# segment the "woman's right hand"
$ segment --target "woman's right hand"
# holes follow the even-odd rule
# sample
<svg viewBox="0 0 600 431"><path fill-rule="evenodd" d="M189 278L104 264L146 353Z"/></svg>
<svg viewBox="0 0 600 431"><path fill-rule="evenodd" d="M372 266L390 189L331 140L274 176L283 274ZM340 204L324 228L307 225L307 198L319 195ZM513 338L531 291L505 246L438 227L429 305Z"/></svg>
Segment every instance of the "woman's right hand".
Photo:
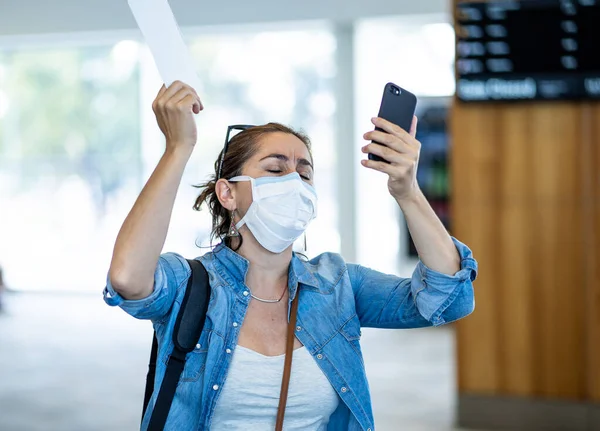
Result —
<svg viewBox="0 0 600 431"><path fill-rule="evenodd" d="M175 81L167 88L163 85L155 99L152 106L160 129L166 138L167 150L184 149L192 150L197 140L197 130L194 118L194 114L198 114L204 108L195 90L191 87L179 81Z"/></svg>

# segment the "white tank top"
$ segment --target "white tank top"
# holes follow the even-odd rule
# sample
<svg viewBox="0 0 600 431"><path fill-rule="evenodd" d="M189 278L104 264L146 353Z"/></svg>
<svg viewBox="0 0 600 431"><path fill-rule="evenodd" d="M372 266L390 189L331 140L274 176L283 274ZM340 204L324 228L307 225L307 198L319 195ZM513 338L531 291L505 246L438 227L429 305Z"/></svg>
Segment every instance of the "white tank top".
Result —
<svg viewBox="0 0 600 431"><path fill-rule="evenodd" d="M216 406L210 431L262 430L274 430L279 400L285 355L270 357L238 345L234 351L226 380ZM284 426L284 430L325 431L331 415L338 407L339 397L306 348L302 347L294 351Z"/></svg>

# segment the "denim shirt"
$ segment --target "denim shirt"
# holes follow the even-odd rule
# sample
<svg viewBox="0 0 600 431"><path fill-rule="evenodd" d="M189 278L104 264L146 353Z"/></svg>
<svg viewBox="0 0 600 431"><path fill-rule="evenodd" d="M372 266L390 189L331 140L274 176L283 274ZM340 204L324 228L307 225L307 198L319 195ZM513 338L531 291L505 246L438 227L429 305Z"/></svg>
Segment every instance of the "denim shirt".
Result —
<svg viewBox="0 0 600 431"><path fill-rule="evenodd" d="M461 268L453 277L434 271L419 262L411 278L402 278L345 262L339 254L325 253L309 261L302 260L294 254L289 269L289 301L299 294L296 336L304 345L340 397L339 407L330 418L328 430L375 430L369 389L360 345L361 327L392 328L411 328L440 325L468 316L474 309L473 283L478 267L469 248L453 238L461 259ZM198 258L207 269L212 290L206 322L195 350L189 353L164 430L210 430L212 417L223 386L251 296L244 281L249 262L221 243L212 251ZM141 300L125 300L115 292L109 281L104 291L104 299L110 306L119 306L135 318L152 320L159 342L158 360L154 387L159 389L165 373L168 355L173 349L172 336L173 328L191 271L185 258L173 253L161 254L156 270L153 294ZM146 430L157 395L155 390L142 424L142 430Z"/></svg>

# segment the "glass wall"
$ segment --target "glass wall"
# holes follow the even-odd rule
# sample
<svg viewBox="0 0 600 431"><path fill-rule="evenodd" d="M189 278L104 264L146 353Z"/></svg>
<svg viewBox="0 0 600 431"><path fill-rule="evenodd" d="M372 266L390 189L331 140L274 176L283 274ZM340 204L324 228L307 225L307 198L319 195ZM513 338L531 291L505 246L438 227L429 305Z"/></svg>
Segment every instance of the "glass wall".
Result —
<svg viewBox="0 0 600 431"><path fill-rule="evenodd" d="M355 86L357 139L354 146L358 154L365 141L361 139L363 133L373 128L369 119L377 114L385 84L391 81L416 94L418 98L417 116L436 99L443 104L449 102L442 99L454 94L454 30L444 17L430 16L412 16L363 20L357 24L355 35ZM397 272L399 261L401 272L407 276L414 267L415 259L407 259L409 244L401 214L396 203L389 194L387 187L387 175L361 168L357 172L356 186L357 194L357 236L359 261L385 271Z"/></svg>
<svg viewBox="0 0 600 431"><path fill-rule="evenodd" d="M97 44L67 41L42 48L0 48L0 260L11 288L26 290L59 290L96 291L103 285L117 231L140 190L162 154L164 143L150 106L162 82L147 48L137 40L119 40ZM199 141L183 178L165 248L189 257L207 252L211 221L207 211L195 212L190 209L199 191L192 186L201 183L211 173L229 124L277 121L305 130L312 139L320 213L308 232L309 256L325 251L339 251L338 202L336 179L335 129L336 97L334 93L336 40L330 28L312 25L307 28L224 31L185 33L203 85L199 92L206 108L198 117ZM417 94L420 109L454 93L453 64L454 30L443 17L412 17L363 20L355 25L355 147L357 158L361 158L362 134L373 127L368 119L377 113L384 83L392 81ZM389 271L398 270L398 256L407 256L410 245L397 206L387 191L386 176L356 166L357 258L363 264ZM38 271L43 271L46 280L40 285ZM36 271L30 271L34 258Z"/></svg>
<svg viewBox="0 0 600 431"><path fill-rule="evenodd" d="M0 265L4 266L7 285L18 290L56 290L99 291L103 285L115 238L120 226L163 151L164 143L154 119L150 104L162 83L146 47L137 41L123 40L110 44L69 47L61 46L0 51ZM312 28L307 30L197 34L188 39L204 86L199 92L206 108L198 117L199 141L182 181L165 250L176 251L189 258L208 251L197 247L209 245L210 218L205 210L199 213L191 209L198 191L192 187L207 177L222 146L227 124L278 121L306 131L312 139L321 212L308 234L310 255L326 250L339 251L339 235L336 227L334 130L335 100L332 88L335 75L335 39L329 30Z"/></svg>
<svg viewBox="0 0 600 431"><path fill-rule="evenodd" d="M124 210L134 197L141 180L139 101L139 65L127 43L118 43L111 46L91 46L84 48L64 48L3 51L0 55L0 263L4 267L7 285L18 289L97 289L102 279L114 229L115 208Z"/></svg>

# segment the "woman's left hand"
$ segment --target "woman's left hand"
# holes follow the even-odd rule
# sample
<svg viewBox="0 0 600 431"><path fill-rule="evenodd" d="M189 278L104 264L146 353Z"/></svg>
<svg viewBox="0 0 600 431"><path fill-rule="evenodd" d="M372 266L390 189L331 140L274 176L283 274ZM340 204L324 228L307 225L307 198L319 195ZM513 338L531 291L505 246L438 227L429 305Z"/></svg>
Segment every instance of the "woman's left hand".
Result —
<svg viewBox="0 0 600 431"><path fill-rule="evenodd" d="M371 131L364 134L364 139L372 142L362 148L362 152L377 155L391 163L387 163L371 160L361 160L363 166L388 174L388 188L391 195L398 201L412 198L419 190L417 179L417 169L421 145L416 138L417 119L415 115L409 132L382 118L372 118L372 123L384 131Z"/></svg>

